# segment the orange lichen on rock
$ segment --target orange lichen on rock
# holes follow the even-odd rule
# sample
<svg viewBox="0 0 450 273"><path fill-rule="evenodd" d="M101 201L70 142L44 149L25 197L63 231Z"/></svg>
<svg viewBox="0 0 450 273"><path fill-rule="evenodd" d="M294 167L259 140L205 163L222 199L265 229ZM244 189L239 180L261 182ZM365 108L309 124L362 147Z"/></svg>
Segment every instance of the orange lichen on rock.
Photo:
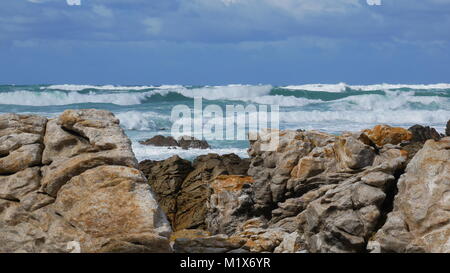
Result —
<svg viewBox="0 0 450 273"><path fill-rule="evenodd" d="M408 141L412 139L412 133L406 129L398 127L393 127L386 125L378 125L371 129L367 129L363 131L373 142L379 146L382 146L386 144L393 144L395 145L400 143L403 141Z"/></svg>
<svg viewBox="0 0 450 273"><path fill-rule="evenodd" d="M254 182L253 178L251 176L229 175L220 175L222 176L218 176L215 180L211 185L211 186L214 191L214 193L219 193L223 191L238 191L242 189L245 184L250 184Z"/></svg>

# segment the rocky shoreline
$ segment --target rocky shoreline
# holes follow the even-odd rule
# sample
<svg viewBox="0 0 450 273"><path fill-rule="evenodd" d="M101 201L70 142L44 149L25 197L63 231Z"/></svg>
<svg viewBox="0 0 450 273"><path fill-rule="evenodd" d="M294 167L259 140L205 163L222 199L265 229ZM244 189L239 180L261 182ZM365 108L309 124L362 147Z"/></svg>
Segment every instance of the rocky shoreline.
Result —
<svg viewBox="0 0 450 273"><path fill-rule="evenodd" d="M222 253L271 252L279 253L334 252L450 252L450 121L444 137L432 128L415 125L408 130L381 125L359 132L348 132L338 136L316 131L267 131L250 144L249 159L242 159L233 154L220 156L215 154L200 156L191 162L175 156L165 160L137 162L128 139L119 125L119 121L111 112L99 110L68 110L56 119L28 115L0 114L0 252L147 252ZM260 147L278 135L281 142L275 152L262 151Z"/></svg>

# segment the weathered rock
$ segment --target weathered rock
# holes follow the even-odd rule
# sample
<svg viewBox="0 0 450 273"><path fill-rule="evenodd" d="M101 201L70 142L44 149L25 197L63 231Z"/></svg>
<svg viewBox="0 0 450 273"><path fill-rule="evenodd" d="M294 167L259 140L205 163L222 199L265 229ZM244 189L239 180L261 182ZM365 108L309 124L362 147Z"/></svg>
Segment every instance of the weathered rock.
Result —
<svg viewBox="0 0 450 273"><path fill-rule="evenodd" d="M174 233L171 238L173 242L173 248L176 253L232 253L237 251L242 250L242 252L249 252L243 249L241 249L247 241L245 239L237 237L230 237L222 234L218 235L211 236L208 232L201 230L181 230Z"/></svg>
<svg viewBox="0 0 450 273"><path fill-rule="evenodd" d="M177 210L173 227L176 230L192 228L206 228L205 220L207 209L206 205L211 194L210 182L219 175L245 175L248 168L248 160L244 159L240 159L237 155L233 154L220 156L216 154L209 154L207 155L199 156L193 163L194 170L186 177L182 184L177 200Z"/></svg>
<svg viewBox="0 0 450 273"><path fill-rule="evenodd" d="M155 249L154 245L164 245L171 231L170 226L165 216L155 201L147 181L140 171L131 168L118 166L101 166L89 170L80 175L73 178L59 190L54 207L58 214L62 215L68 222L84 232L94 238L106 238L111 241L116 241L115 246L130 244L138 245L143 251L150 252L154 250L158 252L162 251L168 252L170 248L162 249ZM104 251L102 246L94 251Z"/></svg>
<svg viewBox="0 0 450 273"><path fill-rule="evenodd" d="M386 222L369 244L369 250L376 252L443 252L450 253L450 211L450 199L449 195L450 189L450 138L446 137L438 141L430 140L426 142L422 150L418 152L408 165L405 173L398 182L398 193L395 198L393 213L389 214Z"/></svg>
<svg viewBox="0 0 450 273"><path fill-rule="evenodd" d="M183 136L178 139L178 145L183 149L209 149L210 147L210 145L204 140L199 140L193 137L187 136Z"/></svg>
<svg viewBox="0 0 450 273"><path fill-rule="evenodd" d="M213 191L207 204L208 208L208 212L206 216L206 222L208 230L214 234L225 234L230 235L236 232L236 230L241 223L248 219L253 205L250 189L252 183L254 182L252 177L244 176L227 176L223 175L216 178L210 185Z"/></svg>
<svg viewBox="0 0 450 273"><path fill-rule="evenodd" d="M144 141L139 141L140 144L145 145L149 145L163 147L180 147L176 139L171 136L167 136L157 135L153 137Z"/></svg>
<svg viewBox="0 0 450 273"><path fill-rule="evenodd" d="M17 201L21 201L27 194L37 190L40 186L40 182L41 178L40 173L40 169L38 166L33 168L28 168L13 175L7 176L0 176L0 198L3 199Z"/></svg>
<svg viewBox="0 0 450 273"><path fill-rule="evenodd" d="M298 169L293 171L299 160L307 155L316 147L322 147L333 142L335 137L331 135L314 131L303 132L289 131L270 131L265 134L259 134L256 141L252 141L249 151L251 158L251 162L248 174L254 178L255 182L253 186L253 198L255 202L255 211L260 214L269 215L272 207L277 203L284 200L289 194L287 190L287 185L292 173L297 176L301 176ZM262 145L270 145L272 140L277 134L279 138L279 144L275 152L261 150ZM300 167L300 171L307 176L318 172L322 168L310 163L310 167Z"/></svg>
<svg viewBox="0 0 450 273"><path fill-rule="evenodd" d="M42 190L52 196L55 196L59 189L72 178L92 168L103 165L111 165L126 166L137 169L138 165L131 147L131 143L119 126L119 122L111 112L91 109L92 110L67 110L58 119L56 124L52 121L48 123L47 134L50 136L44 138L45 149L44 152L44 161L49 165L42 168L43 175L42 184Z"/></svg>
<svg viewBox="0 0 450 273"><path fill-rule="evenodd" d="M146 176L150 185L155 193L158 203L166 214L170 222L174 225L175 216L177 209L177 199L183 182L186 177L193 169L192 165L190 161L184 160L177 156L173 156L165 161L156 161L146 160L139 163L139 168Z"/></svg>
<svg viewBox="0 0 450 273"><path fill-rule="evenodd" d="M373 142L379 146L382 146L386 144L398 144L403 141L407 141L411 140L412 136L413 136L411 132L405 129L398 127L393 127L386 125L377 125L372 129L368 129L363 131Z"/></svg>
<svg viewBox="0 0 450 273"><path fill-rule="evenodd" d="M408 129L412 134L411 142L418 142L425 143L427 140L432 139L437 141L441 139L442 136L435 129L428 126L414 125Z"/></svg>
<svg viewBox="0 0 450 273"><path fill-rule="evenodd" d="M274 251L274 253L295 253L301 250L302 250L302 243L301 236L297 233L299 232L293 232L293 233L286 235L281 243Z"/></svg>
<svg viewBox="0 0 450 273"><path fill-rule="evenodd" d="M46 118L34 115L29 115L7 114L2 114L0 117L0 137L11 135L16 135L24 133L33 134L43 136L47 120Z"/></svg>
<svg viewBox="0 0 450 273"><path fill-rule="evenodd" d="M0 161L0 196L0 252L170 252L169 237L171 229L162 211L156 202L146 179L140 171L134 168L137 164L128 139L120 128L118 120L109 112L96 110L69 111L63 113L60 118L47 123L47 119L34 116L0 115Z"/></svg>

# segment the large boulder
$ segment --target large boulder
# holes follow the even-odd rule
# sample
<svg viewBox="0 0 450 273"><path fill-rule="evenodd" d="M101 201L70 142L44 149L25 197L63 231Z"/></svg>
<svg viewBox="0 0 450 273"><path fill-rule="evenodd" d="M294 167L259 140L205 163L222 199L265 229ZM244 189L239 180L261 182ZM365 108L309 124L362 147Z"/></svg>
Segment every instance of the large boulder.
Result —
<svg viewBox="0 0 450 273"><path fill-rule="evenodd" d="M399 144L403 141L408 141L412 139L413 135L411 132L403 128L397 127L393 127L386 125L378 125L371 129L364 130L364 132L376 145L381 146L388 144Z"/></svg>
<svg viewBox="0 0 450 273"><path fill-rule="evenodd" d="M111 112L97 110L67 110L59 118L48 121L44 117L8 114L0 116L0 252L170 252L169 238L171 229L166 217L157 203L145 177L137 168L137 163L131 148L131 144Z"/></svg>
<svg viewBox="0 0 450 273"><path fill-rule="evenodd" d="M398 193L395 198L393 213L389 214L386 222L369 244L369 250L376 252L443 252L450 253L450 194L450 138L446 137L438 141L431 140L427 141L422 150L418 152L408 165L405 173L398 182Z"/></svg>

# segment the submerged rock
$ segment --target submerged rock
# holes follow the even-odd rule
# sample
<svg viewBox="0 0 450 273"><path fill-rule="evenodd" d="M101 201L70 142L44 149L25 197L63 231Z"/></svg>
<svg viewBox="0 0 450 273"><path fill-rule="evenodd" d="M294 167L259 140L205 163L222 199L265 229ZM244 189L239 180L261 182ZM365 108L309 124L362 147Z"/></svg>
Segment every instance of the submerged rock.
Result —
<svg viewBox="0 0 450 273"><path fill-rule="evenodd" d="M170 252L169 238L171 231L170 225L155 199L146 179L138 169L130 143L113 114L107 111L95 110L67 110L58 119L48 120L39 116L0 115L0 160L0 252Z"/></svg>

